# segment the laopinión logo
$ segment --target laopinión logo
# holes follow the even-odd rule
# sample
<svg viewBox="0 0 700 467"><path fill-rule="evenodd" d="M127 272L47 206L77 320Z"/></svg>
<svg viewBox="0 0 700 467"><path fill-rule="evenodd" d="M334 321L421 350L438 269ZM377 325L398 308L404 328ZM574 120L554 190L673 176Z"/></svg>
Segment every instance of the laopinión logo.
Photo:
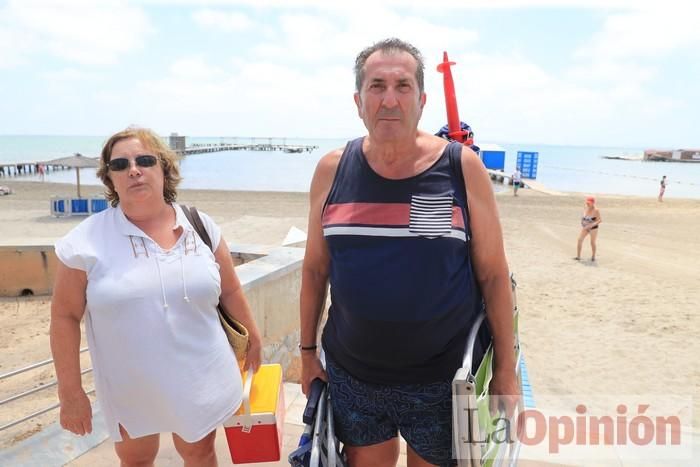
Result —
<svg viewBox="0 0 700 467"><path fill-rule="evenodd" d="M484 398L461 402L459 406L464 412L461 423L468 419L468 426L455 428L455 458L483 458L495 455L517 455L520 459L547 460L551 462L586 461L607 459L660 461L685 460L692 459L692 397L671 395L538 395L536 407L517 407L509 418L503 410L494 412L493 407L503 407L498 398Z"/></svg>

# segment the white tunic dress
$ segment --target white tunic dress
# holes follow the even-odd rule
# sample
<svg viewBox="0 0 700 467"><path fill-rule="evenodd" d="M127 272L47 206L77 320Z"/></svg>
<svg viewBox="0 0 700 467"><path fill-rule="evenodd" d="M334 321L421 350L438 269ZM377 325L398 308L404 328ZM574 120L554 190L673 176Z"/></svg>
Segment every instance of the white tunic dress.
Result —
<svg viewBox="0 0 700 467"><path fill-rule="evenodd" d="M219 271L212 252L201 240L177 205L173 204L176 214L175 228L182 227L184 232L171 250L165 250L127 219L120 207L110 208L85 220L57 242L55 248L58 257L66 266L87 272L86 330L93 366L97 393L111 438L120 442L119 423L134 438L161 432L175 432L188 443L200 440L238 410L242 397L241 377L235 358L219 322L216 309L221 289ZM200 214L216 250L220 239L220 229L205 213Z"/></svg>

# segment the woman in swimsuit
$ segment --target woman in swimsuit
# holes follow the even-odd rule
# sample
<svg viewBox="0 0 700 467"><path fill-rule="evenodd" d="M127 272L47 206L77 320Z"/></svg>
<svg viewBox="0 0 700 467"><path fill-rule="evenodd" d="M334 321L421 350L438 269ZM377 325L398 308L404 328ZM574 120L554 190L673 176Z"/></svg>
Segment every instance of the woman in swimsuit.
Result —
<svg viewBox="0 0 700 467"><path fill-rule="evenodd" d="M663 198L665 191L666 186L667 182L665 174L661 179L660 184L660 189L658 197L658 202L663 202Z"/></svg>
<svg viewBox="0 0 700 467"><path fill-rule="evenodd" d="M583 241L587 235L590 235L590 239L592 254L591 261L595 261L596 251L596 242L599 225L602 221L600 212L595 205L595 198L589 195L586 199L583 216L581 219L581 224L582 228L577 243L577 254L574 260L580 260Z"/></svg>

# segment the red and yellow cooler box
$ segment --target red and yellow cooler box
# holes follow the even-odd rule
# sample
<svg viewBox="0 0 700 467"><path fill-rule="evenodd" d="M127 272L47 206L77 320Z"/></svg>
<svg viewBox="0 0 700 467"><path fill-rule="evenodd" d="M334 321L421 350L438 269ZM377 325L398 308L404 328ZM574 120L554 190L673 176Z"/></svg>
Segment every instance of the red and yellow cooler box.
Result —
<svg viewBox="0 0 700 467"><path fill-rule="evenodd" d="M282 435L284 419L284 398L282 384L282 369L280 364L266 364L261 366L257 373L249 377L246 371L243 376L244 386L243 401L238 411L224 423L224 427L233 463L234 464L278 461L281 457Z"/></svg>

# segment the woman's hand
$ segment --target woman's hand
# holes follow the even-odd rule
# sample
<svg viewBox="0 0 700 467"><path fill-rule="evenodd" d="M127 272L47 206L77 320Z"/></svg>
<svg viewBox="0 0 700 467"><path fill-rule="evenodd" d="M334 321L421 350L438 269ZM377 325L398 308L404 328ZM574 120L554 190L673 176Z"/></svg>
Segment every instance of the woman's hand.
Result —
<svg viewBox="0 0 700 467"><path fill-rule="evenodd" d="M80 390L65 396L59 396L60 402L60 423L63 428L77 435L83 436L92 432L92 411L90 401L82 387Z"/></svg>
<svg viewBox="0 0 700 467"><path fill-rule="evenodd" d="M242 370L247 370L252 369L253 373L257 372L261 364L262 358L262 343L260 337L254 337L252 334L249 339L249 344L244 365Z"/></svg>

